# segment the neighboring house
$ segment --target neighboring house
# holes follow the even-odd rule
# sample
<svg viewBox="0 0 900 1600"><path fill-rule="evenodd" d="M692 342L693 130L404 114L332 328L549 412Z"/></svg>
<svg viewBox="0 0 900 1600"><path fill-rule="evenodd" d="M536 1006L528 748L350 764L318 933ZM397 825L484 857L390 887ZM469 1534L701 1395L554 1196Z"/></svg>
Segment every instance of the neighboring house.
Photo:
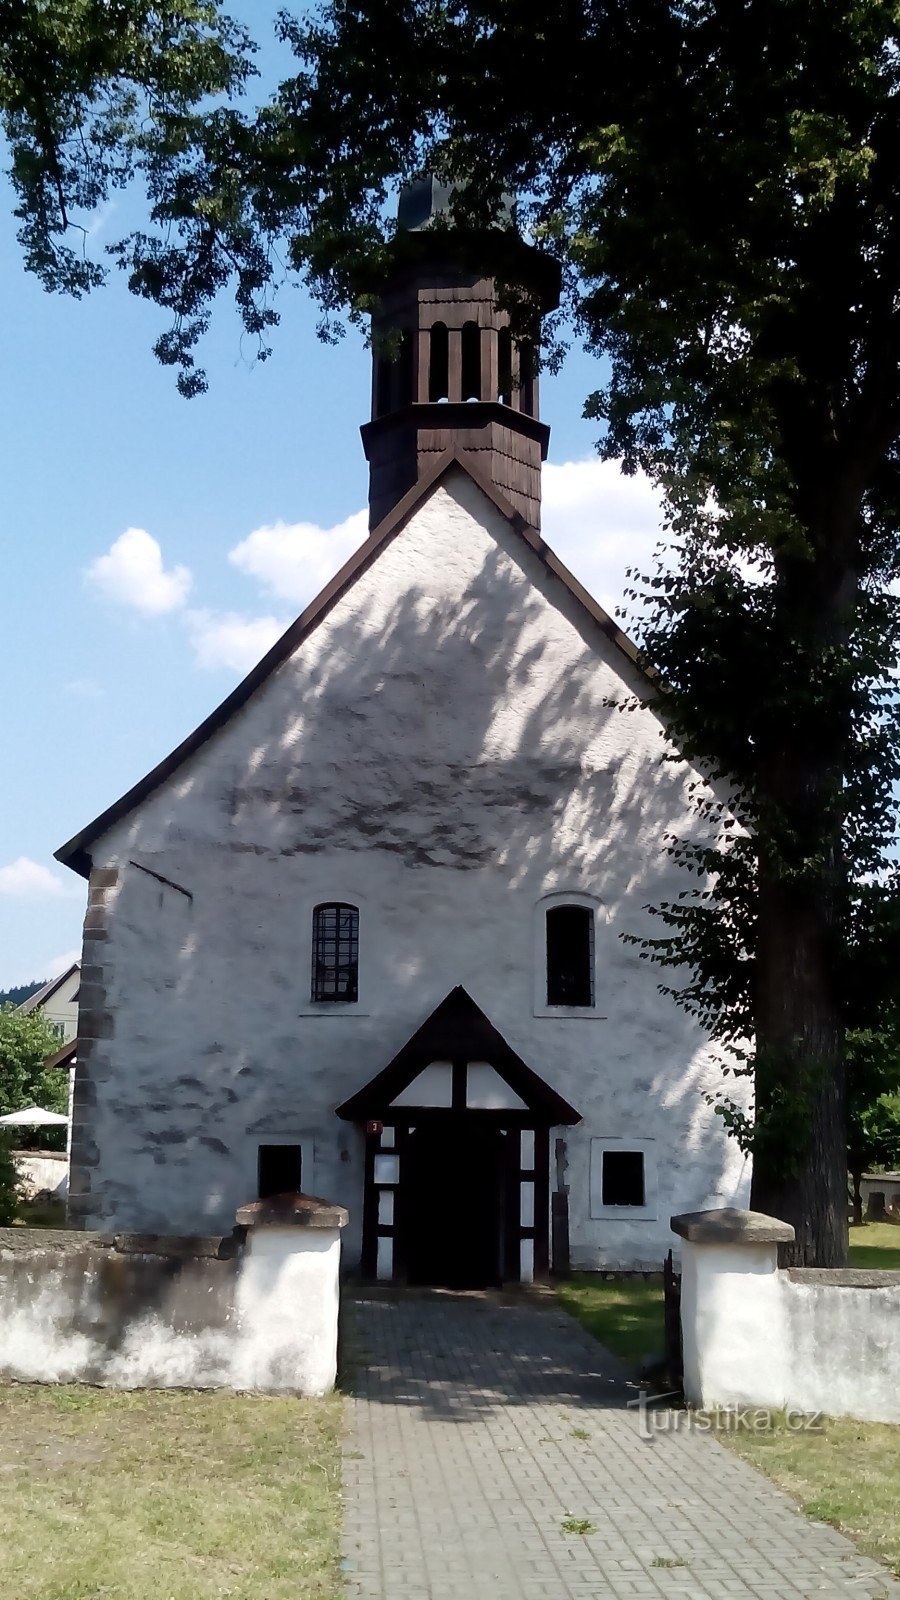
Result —
<svg viewBox="0 0 900 1600"><path fill-rule="evenodd" d="M25 1013L40 1010L47 1021L59 1030L61 1043L66 1043L75 1038L77 1034L78 1008L78 995L80 984L80 961L75 961L62 973L44 985L21 1004L16 1010Z"/></svg>
<svg viewBox="0 0 900 1600"><path fill-rule="evenodd" d="M383 298L383 321L399 331L399 359L376 358L372 420L362 432L371 471L372 536L230 697L168 759L59 851L59 859L89 879L73 1130L70 1223L93 1229L198 1233L229 1229L240 1202L299 1187L350 1207L345 1260L371 1278L465 1286L545 1276L552 1265L659 1265L669 1244L669 1214L747 1200L748 1168L708 1101L722 1081L714 1050L696 1023L660 991L658 974L622 936L660 932L646 908L686 887L667 850L669 835L697 829L691 794L698 772L672 760L633 646L540 539L540 471L549 431L539 420L536 380L513 387L509 368L519 360L490 278L470 265L491 243L424 229L401 239L402 258ZM520 243L518 269L546 307L554 301L553 265ZM403 200L408 225L427 220L432 195L426 185Z"/></svg>

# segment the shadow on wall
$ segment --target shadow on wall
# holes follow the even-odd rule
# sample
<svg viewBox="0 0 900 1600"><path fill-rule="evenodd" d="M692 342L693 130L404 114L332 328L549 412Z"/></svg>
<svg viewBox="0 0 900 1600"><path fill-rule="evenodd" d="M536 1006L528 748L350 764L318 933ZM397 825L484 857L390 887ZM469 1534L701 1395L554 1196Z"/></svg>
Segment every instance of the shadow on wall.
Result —
<svg viewBox="0 0 900 1600"><path fill-rule="evenodd" d="M612 671L598 671L598 628L507 526L475 562L463 515L457 557L435 553L435 585L404 575L404 533L383 553L303 645L167 785L111 833L95 864L123 863L109 900L109 943L85 943L85 966L102 970L109 1038L97 1038L79 1071L74 1138L73 1213L96 1227L142 1203L141 1227L170 1227L169 1197L182 1184L205 1185L199 1227L235 1208L232 1144L241 1131L306 1102L315 1121L376 1072L449 989L462 981L527 1059L534 1054L520 1028L532 1011L532 926L522 909L553 887L587 887L603 901L612 932L608 947L610 1007L621 1013L622 983L631 983L628 1025L657 1071L653 1089L667 1113L681 1103L692 1139L708 1114L694 1086L705 1038L657 989L656 975L616 935L647 927L646 905L682 886L661 846L664 834L690 826L686 768L666 760L662 731L649 713L625 714L609 701L623 692ZM341 1063L323 1062L298 1041L298 1012L308 994L298 909L306 882L324 860L334 861L334 880L366 877L384 920L367 949L383 980ZM601 638L602 653L624 675L629 695L641 686L636 670ZM531 1062L553 1082L553 1062ZM461 881L478 885L460 899Z"/></svg>

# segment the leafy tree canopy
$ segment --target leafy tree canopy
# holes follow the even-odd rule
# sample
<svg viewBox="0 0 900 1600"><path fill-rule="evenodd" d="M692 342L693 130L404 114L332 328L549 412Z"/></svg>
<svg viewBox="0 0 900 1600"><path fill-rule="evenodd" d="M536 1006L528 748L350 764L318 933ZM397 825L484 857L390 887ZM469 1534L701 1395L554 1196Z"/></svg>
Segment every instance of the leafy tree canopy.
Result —
<svg viewBox="0 0 900 1600"><path fill-rule="evenodd" d="M47 1071L44 1063L60 1046L59 1030L38 1010L22 1014L12 1003L0 1004L0 1116L36 1104L46 1109L66 1113L68 1106L68 1073L56 1069ZM15 1217L18 1198L18 1179L12 1156L12 1148L21 1141L9 1130L0 1130L0 1226L9 1224ZM65 1148L65 1128L28 1130L27 1144L43 1148Z"/></svg>
<svg viewBox="0 0 900 1600"><path fill-rule="evenodd" d="M161 361L180 364L186 394L203 385L190 375L190 349L206 325L209 300L232 277L246 324L258 336L267 319L250 304L268 269L258 232L243 223L240 172L245 125L234 104L254 70L252 41L210 0L23 0L0 0L0 116L11 154L10 170L26 265L48 289L81 295L103 283L106 270L87 250L86 227L92 212L135 181L143 187L150 231L113 245L111 253L129 272L132 291L161 305L173 320L155 347Z"/></svg>

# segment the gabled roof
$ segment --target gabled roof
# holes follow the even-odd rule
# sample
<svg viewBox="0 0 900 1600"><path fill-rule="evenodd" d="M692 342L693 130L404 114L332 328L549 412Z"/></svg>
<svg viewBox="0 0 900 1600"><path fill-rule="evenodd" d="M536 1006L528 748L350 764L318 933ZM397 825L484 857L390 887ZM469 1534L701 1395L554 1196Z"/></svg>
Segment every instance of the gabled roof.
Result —
<svg viewBox="0 0 900 1600"><path fill-rule="evenodd" d="M26 1013L44 1005L72 975L80 970L81 962L76 959L62 974L51 980L20 1004L16 1010Z"/></svg>
<svg viewBox="0 0 900 1600"><path fill-rule="evenodd" d="M467 473L517 533L633 666L641 670L639 650L609 615L568 570L534 528L530 526L492 480L469 457L464 458L455 447L444 452L372 532L367 539L229 696L172 752L131 789L55 852L55 858L87 878L91 868L90 846L159 787L238 711L305 639L401 529L452 467Z"/></svg>
<svg viewBox="0 0 900 1600"><path fill-rule="evenodd" d="M43 1065L45 1069L70 1068L76 1065L79 1039L75 1038L66 1043L60 1048L45 1059Z"/></svg>
<svg viewBox="0 0 900 1600"><path fill-rule="evenodd" d="M337 1109L337 1115L352 1122L384 1118L395 1099L408 1087L423 1069L435 1061L486 1061L540 1120L550 1126L579 1123L581 1115L522 1060L464 988L459 985L448 994L384 1069Z"/></svg>

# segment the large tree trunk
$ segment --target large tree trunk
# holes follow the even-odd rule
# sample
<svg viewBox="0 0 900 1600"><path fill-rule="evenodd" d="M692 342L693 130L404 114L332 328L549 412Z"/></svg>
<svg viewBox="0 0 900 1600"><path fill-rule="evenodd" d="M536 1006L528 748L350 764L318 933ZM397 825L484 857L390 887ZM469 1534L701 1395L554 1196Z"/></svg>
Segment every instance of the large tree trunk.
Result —
<svg viewBox="0 0 900 1600"><path fill-rule="evenodd" d="M818 483L810 501L800 507L810 546L801 557L776 555L777 637L788 647L778 669L802 676L809 691L805 700L770 682L771 728L758 758L760 831L755 1012L757 1138L754 1145L753 1207L793 1224L797 1239L781 1256L789 1264L830 1267L846 1263L848 1246L843 971L847 882L843 847L843 793L850 755L852 712L838 665L851 631L856 595L854 507L841 516L833 504L825 509Z"/></svg>
<svg viewBox="0 0 900 1600"><path fill-rule="evenodd" d="M759 934L757 954L757 1037L756 1102L760 1130L754 1149L751 1207L792 1224L797 1232L794 1246L783 1247L782 1260L793 1265L841 1266L846 1262L848 1244L844 1091L844 1035L830 952L830 910L826 891L817 897L806 884L801 890L761 867Z"/></svg>

